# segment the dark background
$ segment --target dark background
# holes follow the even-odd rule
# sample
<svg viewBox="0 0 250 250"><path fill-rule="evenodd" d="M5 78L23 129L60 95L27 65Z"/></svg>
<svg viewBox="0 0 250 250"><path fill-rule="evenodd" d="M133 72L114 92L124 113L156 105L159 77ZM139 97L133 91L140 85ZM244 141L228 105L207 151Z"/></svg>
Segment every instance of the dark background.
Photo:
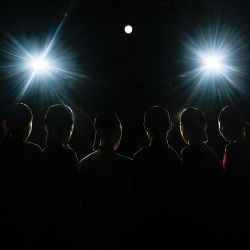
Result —
<svg viewBox="0 0 250 250"><path fill-rule="evenodd" d="M43 42L56 31L58 26L64 18L56 43L72 56L72 69L83 77L60 77L56 83L47 83L46 88L35 84L29 88L19 101L25 102L32 108L34 115L33 131L30 140L43 146L44 142L43 120L47 107L52 104L63 102L68 105L74 110L76 118L76 128L70 144L76 151L80 159L92 150L93 138L93 119L98 112L109 110L117 112L123 124L123 138L119 152L131 156L143 145L148 143L142 125L144 112L150 105L162 105L168 109L174 124L173 130L169 137L170 144L179 152L184 145L179 133L179 114L185 107L192 106L201 108L207 116L209 143L221 156L225 144L218 132L217 123L217 117L220 110L224 105L234 104L246 119L250 120L249 101L249 75L248 66L250 55L249 43L250 11L250 4L246 1L231 1L227 0L219 1L170 0L126 1L75 1L57 0L35 1L1 1L0 12L0 55L1 73L0 96L2 106L7 107L16 100L22 84L21 80L10 78L6 69L6 60L4 51L11 45L10 36L23 41L35 40ZM198 33L205 32L210 27L216 27L217 23L220 27L219 32L225 28L232 29L232 33L239 34L241 42L241 63L244 73L238 77L238 85L213 85L213 89L207 86L196 91L196 81L188 81L184 75L191 67L186 57L184 44L187 37L195 38ZM124 31L124 27L128 24L132 25L134 30L129 36ZM233 42L230 38L228 43Z"/></svg>

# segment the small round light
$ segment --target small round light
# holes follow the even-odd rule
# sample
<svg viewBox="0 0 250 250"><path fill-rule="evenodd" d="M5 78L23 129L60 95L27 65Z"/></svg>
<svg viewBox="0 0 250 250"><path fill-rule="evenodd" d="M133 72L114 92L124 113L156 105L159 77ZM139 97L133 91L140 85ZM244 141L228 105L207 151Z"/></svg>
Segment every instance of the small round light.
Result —
<svg viewBox="0 0 250 250"><path fill-rule="evenodd" d="M127 34L128 34L132 33L133 29L132 26L128 25L127 26L126 25L124 29Z"/></svg>

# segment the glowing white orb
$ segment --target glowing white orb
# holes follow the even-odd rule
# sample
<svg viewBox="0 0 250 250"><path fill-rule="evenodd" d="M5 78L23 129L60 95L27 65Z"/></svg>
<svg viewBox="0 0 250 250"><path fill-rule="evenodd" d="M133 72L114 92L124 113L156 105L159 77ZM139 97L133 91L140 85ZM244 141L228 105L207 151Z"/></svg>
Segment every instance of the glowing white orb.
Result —
<svg viewBox="0 0 250 250"><path fill-rule="evenodd" d="M127 26L126 25L124 29L127 34L128 34L132 33L133 29L132 26L128 25Z"/></svg>

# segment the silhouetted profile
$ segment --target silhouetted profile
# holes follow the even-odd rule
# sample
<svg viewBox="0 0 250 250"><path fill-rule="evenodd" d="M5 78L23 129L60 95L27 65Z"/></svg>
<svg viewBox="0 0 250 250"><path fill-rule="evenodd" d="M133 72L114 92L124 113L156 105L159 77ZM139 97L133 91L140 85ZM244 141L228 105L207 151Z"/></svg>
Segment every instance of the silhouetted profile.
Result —
<svg viewBox="0 0 250 250"><path fill-rule="evenodd" d="M1 171L0 174L1 210L0 214L1 232L2 239L1 244L6 241L7 246L3 247L5 249L15 249L32 248L32 244L34 240L35 236L36 211L35 206L36 202L36 178L39 167L37 163L40 162L41 148L37 145L27 141L32 130L33 115L31 110L25 103L18 103L10 110L9 117L7 120L7 128L8 132L3 143L0 146Z"/></svg>
<svg viewBox="0 0 250 250"><path fill-rule="evenodd" d="M182 149L181 155L182 155L184 171L183 188L185 200L185 209L187 213L188 222L188 226L190 225L189 232L197 234L197 239L192 239L196 245L197 244L203 241L210 239L209 245L210 244L214 243L219 237L214 229L218 226L216 220L219 211L216 210L220 208L219 200L221 193L221 175L219 165L219 161L217 156L213 149L206 145L208 139L206 134L207 124L205 116L198 108L189 107L182 112L180 122L180 132L187 146Z"/></svg>
<svg viewBox="0 0 250 250"><path fill-rule="evenodd" d="M87 249L120 249L126 241L122 241L121 237L124 235L129 211L128 197L130 189L129 188L130 183L129 174L132 159L117 153L118 148L122 137L122 128L121 123L117 115L113 113L98 114L94 121L95 135L94 152L83 158L80 162L80 167L82 199L82 203L84 214L84 220L86 231L86 239Z"/></svg>
<svg viewBox="0 0 250 250"><path fill-rule="evenodd" d="M228 226L227 230L231 232L231 238L235 238L238 234L238 242L235 244L239 245L239 242L244 245L247 239L247 244L250 244L248 233L249 235L249 217L250 201L249 197L250 183L250 145L245 134L245 123L241 118L238 111L237 111L231 106L226 106L221 111L218 118L219 131L227 143L224 154L223 161L223 166L224 172L227 204L227 208L224 212L230 216L231 225L238 228L237 232L236 232ZM243 234L245 237L245 241L243 241ZM245 232L245 235L242 233Z"/></svg>
<svg viewBox="0 0 250 250"><path fill-rule="evenodd" d="M42 153L42 168L41 191L44 211L42 211L45 217L43 222L46 238L45 244L50 244L51 248L66 249L72 249L75 239L74 239L76 231L76 219L78 219L79 206L80 202L78 194L79 183L78 174L78 161L77 156L73 149L68 144L74 129L74 117L73 112L70 107L62 104L56 104L48 108L45 117L45 124L46 140L45 147Z"/></svg>
<svg viewBox="0 0 250 250"><path fill-rule="evenodd" d="M166 247L166 244L171 244L169 240L174 236L175 226L178 227L177 217L179 206L178 202L179 198L179 183L181 171L181 158L178 154L168 143L167 137L172 127L169 114L167 110L160 106L153 106L146 111L144 117L144 128L150 142L148 146L141 148L134 156L135 197L134 198L135 207L136 237L140 246L144 245L153 244L150 246Z"/></svg>

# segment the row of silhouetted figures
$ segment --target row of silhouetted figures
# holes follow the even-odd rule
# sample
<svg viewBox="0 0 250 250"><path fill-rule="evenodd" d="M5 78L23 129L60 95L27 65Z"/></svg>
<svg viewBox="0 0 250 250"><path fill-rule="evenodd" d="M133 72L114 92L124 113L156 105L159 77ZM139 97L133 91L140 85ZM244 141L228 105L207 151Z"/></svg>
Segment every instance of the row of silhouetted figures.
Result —
<svg viewBox="0 0 250 250"><path fill-rule="evenodd" d="M232 106L225 106L218 115L219 132L227 143L223 159L218 159L214 150L206 145L208 139L206 133L207 124L205 115L197 108L189 107L182 112L180 120L180 132L186 144L179 155L168 143L167 139L172 125L168 111L160 106L153 106L145 112L143 125L149 140L148 146L141 148L132 159L117 153L122 135L122 125L117 115L113 113L103 113L97 115L94 122L95 134L95 142L93 152L79 161L75 152L68 144L74 129L74 116L71 108L61 104L50 106L45 115L44 127L46 134L46 141L43 150L37 145L28 141L32 128L33 115L31 109L25 104L18 102L7 120L2 120L1 129L4 133L0 147L1 166L0 171L0 203L1 249L187 249L208 249L232 247L239 250L244 246L250 247L250 147L245 134L245 124Z"/></svg>

